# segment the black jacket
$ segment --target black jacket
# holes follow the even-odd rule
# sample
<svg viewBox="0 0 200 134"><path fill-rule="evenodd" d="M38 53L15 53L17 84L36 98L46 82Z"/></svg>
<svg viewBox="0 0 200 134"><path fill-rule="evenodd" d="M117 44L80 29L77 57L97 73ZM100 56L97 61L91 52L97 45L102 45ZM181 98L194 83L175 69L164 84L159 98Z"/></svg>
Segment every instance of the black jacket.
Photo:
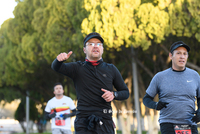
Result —
<svg viewBox="0 0 200 134"><path fill-rule="evenodd" d="M78 111L101 111L105 109L112 109L111 106L111 102L107 102L101 97L104 93L105 92L101 91L101 88L107 89L105 90L113 91L113 84L116 89L119 96L114 99L118 100L124 100L128 98L129 96L129 91L120 73L116 67L112 64L105 63L101 59L99 65L95 66L94 66L89 62L85 61L83 62L77 61L79 62L74 62L66 63L60 62L56 59L55 59L52 64L52 69L71 78L73 80L77 95L78 102L77 107Z"/></svg>

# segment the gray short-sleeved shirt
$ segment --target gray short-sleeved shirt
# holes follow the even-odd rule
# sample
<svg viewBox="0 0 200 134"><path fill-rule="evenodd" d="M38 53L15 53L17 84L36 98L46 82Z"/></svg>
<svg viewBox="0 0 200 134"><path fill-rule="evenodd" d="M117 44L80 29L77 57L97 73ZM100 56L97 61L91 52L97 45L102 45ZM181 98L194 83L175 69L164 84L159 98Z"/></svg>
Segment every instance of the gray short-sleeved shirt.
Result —
<svg viewBox="0 0 200 134"><path fill-rule="evenodd" d="M165 108L161 109L160 114L159 122L162 123L166 123L166 122L170 123L179 124L191 124L195 125L196 123L192 122L191 120L194 115L195 109L195 102L196 98L194 97L200 98L200 78L199 74L195 71L191 69L187 68L183 71L181 72L173 71L172 68L163 71L156 74L153 78L149 86L146 91L146 93L150 95L151 97L155 97L157 93L159 96L159 100L161 101L168 102L167 108Z"/></svg>

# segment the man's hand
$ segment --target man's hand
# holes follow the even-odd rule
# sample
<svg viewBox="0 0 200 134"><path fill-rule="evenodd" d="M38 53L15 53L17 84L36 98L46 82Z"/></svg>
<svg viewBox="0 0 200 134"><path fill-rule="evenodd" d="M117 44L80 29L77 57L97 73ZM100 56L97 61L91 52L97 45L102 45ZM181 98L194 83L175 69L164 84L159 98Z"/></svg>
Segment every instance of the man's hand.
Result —
<svg viewBox="0 0 200 134"><path fill-rule="evenodd" d="M196 114L192 119L192 121L196 123L200 122L200 110L196 110L198 111L195 111L195 115Z"/></svg>
<svg viewBox="0 0 200 134"><path fill-rule="evenodd" d="M112 92L104 89L103 88L101 89L104 93L101 97L107 102L109 102L113 100L114 98L114 96Z"/></svg>
<svg viewBox="0 0 200 134"><path fill-rule="evenodd" d="M160 110L165 107L166 108L167 108L167 104L170 104L166 102L159 101L156 105L156 110Z"/></svg>
<svg viewBox="0 0 200 134"><path fill-rule="evenodd" d="M60 53L57 57L57 59L59 62L67 60L73 52L71 50L68 54L64 52L65 53Z"/></svg>
<svg viewBox="0 0 200 134"><path fill-rule="evenodd" d="M54 112L49 114L49 118L54 118L56 115L56 110L54 108Z"/></svg>
<svg viewBox="0 0 200 134"><path fill-rule="evenodd" d="M63 114L63 118L64 120L69 117L70 117L69 114Z"/></svg>

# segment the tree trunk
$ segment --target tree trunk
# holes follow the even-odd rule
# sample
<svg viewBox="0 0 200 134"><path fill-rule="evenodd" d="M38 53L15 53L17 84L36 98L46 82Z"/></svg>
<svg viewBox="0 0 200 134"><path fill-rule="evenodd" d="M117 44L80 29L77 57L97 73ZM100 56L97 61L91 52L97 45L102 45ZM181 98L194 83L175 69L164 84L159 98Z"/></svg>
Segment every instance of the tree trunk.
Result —
<svg viewBox="0 0 200 134"><path fill-rule="evenodd" d="M47 124L46 120L40 119L39 119L37 123L38 134L39 133L43 133L46 129L46 122Z"/></svg>
<svg viewBox="0 0 200 134"><path fill-rule="evenodd" d="M127 115L126 124L127 122L126 130L127 130L125 134L131 134L131 121L132 115L128 113Z"/></svg>
<svg viewBox="0 0 200 134"><path fill-rule="evenodd" d="M29 122L29 128L30 132L33 132L33 127L34 123L31 119Z"/></svg>
<svg viewBox="0 0 200 134"><path fill-rule="evenodd" d="M122 134L128 134L127 131L126 126L127 128L127 126L121 113L118 118L119 118L119 122L122 130Z"/></svg>
<svg viewBox="0 0 200 134"><path fill-rule="evenodd" d="M19 121L20 124L24 133L26 133L26 129L24 123L24 121Z"/></svg>
<svg viewBox="0 0 200 134"><path fill-rule="evenodd" d="M148 134L158 134L158 124L157 126L158 122L158 114L156 113L152 115L147 115L148 125Z"/></svg>

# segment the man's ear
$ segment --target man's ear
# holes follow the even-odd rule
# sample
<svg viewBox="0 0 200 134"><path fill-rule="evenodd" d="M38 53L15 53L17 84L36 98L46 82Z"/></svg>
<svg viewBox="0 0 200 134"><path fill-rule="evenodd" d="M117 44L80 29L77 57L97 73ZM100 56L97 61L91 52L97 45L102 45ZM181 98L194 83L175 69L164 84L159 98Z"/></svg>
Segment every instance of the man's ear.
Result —
<svg viewBox="0 0 200 134"><path fill-rule="evenodd" d="M85 48L86 47L83 47L83 50L86 55Z"/></svg>
<svg viewBox="0 0 200 134"><path fill-rule="evenodd" d="M172 59L172 55L173 56L171 52L169 54L169 58Z"/></svg>

